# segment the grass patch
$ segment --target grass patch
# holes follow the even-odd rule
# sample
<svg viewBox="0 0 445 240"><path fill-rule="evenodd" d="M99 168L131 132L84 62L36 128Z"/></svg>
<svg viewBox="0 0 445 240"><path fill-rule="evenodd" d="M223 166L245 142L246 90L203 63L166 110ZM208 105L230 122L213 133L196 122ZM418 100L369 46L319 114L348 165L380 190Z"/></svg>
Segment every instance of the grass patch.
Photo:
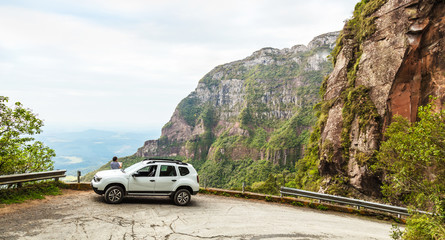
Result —
<svg viewBox="0 0 445 240"><path fill-rule="evenodd" d="M210 194L212 193L207 190L208 189L202 188L200 188L199 193L206 194Z"/></svg>
<svg viewBox="0 0 445 240"><path fill-rule="evenodd" d="M295 206L299 206L302 207L305 205L303 203L294 201L290 204L292 205Z"/></svg>
<svg viewBox="0 0 445 240"><path fill-rule="evenodd" d="M61 193L60 189L63 184L58 182L52 181L44 181L46 182L32 183L25 183L22 187L18 187L10 188L0 189L0 203L4 204L21 203L27 200L36 199L44 199L44 195L60 195Z"/></svg>
<svg viewBox="0 0 445 240"><path fill-rule="evenodd" d="M317 208L318 209L323 211L327 211L329 208L326 206L322 205L318 205Z"/></svg>
<svg viewBox="0 0 445 240"><path fill-rule="evenodd" d="M228 197L232 196L230 194L226 192L222 192L220 195L227 197Z"/></svg>

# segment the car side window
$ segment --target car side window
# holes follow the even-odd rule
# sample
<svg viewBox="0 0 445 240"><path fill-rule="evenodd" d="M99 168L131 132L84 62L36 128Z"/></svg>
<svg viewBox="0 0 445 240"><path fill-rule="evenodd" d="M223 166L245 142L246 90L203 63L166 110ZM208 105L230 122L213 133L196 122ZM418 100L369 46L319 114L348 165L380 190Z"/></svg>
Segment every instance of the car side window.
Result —
<svg viewBox="0 0 445 240"><path fill-rule="evenodd" d="M179 167L179 171L181 176L185 176L189 174L190 172L188 168L186 167Z"/></svg>
<svg viewBox="0 0 445 240"><path fill-rule="evenodd" d="M157 166L155 165L149 165L151 166L147 166L137 171L137 175L135 176L142 177L154 177L156 173Z"/></svg>
<svg viewBox="0 0 445 240"><path fill-rule="evenodd" d="M159 176L161 177L176 176L177 176L176 170L174 166L165 165L161 165L160 174Z"/></svg>

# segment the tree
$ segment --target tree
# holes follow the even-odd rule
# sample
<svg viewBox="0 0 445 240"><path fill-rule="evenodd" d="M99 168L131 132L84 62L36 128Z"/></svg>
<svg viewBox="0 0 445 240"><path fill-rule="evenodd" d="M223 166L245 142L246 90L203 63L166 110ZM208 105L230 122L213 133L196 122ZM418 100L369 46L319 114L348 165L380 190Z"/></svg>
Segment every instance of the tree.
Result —
<svg viewBox="0 0 445 240"><path fill-rule="evenodd" d="M431 103L426 106L419 107L418 112L419 121L412 123L400 116L395 117L385 133L386 141L382 143L377 155L378 161L375 169L383 172L383 194L393 202L401 202L417 209L421 209L433 212L433 216L417 214L412 215L407 221L406 229L402 237L406 239L445 239L445 161L445 110L438 111L435 105Z"/></svg>
<svg viewBox="0 0 445 240"><path fill-rule="evenodd" d="M53 169L53 161L50 159L55 156L55 152L51 149L39 141L35 141L31 136L35 134L39 134L43 125L43 121L38 119L37 115L31 112L31 110L24 108L20 102L16 102L13 107L7 106L8 101L8 97L0 96L0 175L40 171Z"/></svg>

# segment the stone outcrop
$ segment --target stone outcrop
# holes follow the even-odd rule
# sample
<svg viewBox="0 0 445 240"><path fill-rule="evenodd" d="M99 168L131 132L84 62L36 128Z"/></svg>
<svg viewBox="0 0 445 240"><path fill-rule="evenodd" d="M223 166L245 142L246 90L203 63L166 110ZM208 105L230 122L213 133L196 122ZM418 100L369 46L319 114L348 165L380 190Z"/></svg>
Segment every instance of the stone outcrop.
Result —
<svg viewBox="0 0 445 240"><path fill-rule="evenodd" d="M200 80L196 89L180 102L168 123L163 127L160 139L147 141L137 152L136 156L181 156L193 159L199 158L218 159L223 157L227 159L267 159L278 164L293 164L296 160L296 156L301 156L302 145L297 146L293 145L291 150L275 144L273 148L265 145L274 132L303 109L311 109L314 104L319 101L318 90L324 75L328 74L332 69L332 65L328 62L327 57L334 46L339 32L334 32L321 35L313 39L307 46L301 45L283 49L264 48L255 52L245 59L218 66L208 73ZM258 128L263 129L266 133L265 143L255 145L247 144L256 134ZM295 132L300 133L304 130L309 130L311 123L305 123ZM233 138L238 137L236 143L221 140L225 138ZM224 147L218 142L224 142Z"/></svg>
<svg viewBox="0 0 445 240"><path fill-rule="evenodd" d="M342 48L337 57L333 71L326 83L326 92L322 100L331 104L327 115L327 119L321 133L320 146L320 161L319 170L329 186L330 179L339 175L347 177L351 186L363 193L370 195L379 195L379 180L370 173L369 166L367 162L378 148L385 128L390 124L392 117L396 114L401 115L413 121L417 119L417 108L430 102L429 96L437 97L438 106L443 106L445 97L445 1L387 0L381 7L369 16L374 22L375 31L357 47L357 41L351 37L347 25L343 31ZM368 113L353 115L352 121L344 119L351 114L346 108L348 95L361 90L361 98L355 99L355 104L364 108L368 99L376 112L371 118ZM354 56L358 50L362 52L355 73L355 82L350 87L353 72Z"/></svg>

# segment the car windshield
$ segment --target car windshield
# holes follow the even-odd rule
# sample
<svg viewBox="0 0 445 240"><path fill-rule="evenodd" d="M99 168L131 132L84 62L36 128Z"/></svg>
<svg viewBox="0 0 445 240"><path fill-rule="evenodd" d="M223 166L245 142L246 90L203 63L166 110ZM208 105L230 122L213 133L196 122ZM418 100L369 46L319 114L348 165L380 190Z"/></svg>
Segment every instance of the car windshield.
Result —
<svg viewBox="0 0 445 240"><path fill-rule="evenodd" d="M140 168L145 165L143 162L139 162L137 163L132 165L121 171L126 172L132 172Z"/></svg>

